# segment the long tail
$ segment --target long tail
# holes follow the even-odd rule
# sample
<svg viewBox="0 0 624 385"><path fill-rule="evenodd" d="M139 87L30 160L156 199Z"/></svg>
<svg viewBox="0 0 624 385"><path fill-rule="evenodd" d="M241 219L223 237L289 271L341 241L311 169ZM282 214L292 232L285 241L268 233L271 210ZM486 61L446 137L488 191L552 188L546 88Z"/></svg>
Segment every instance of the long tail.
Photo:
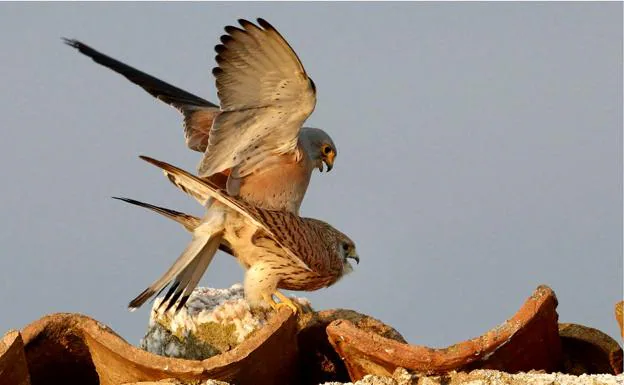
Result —
<svg viewBox="0 0 624 385"><path fill-rule="evenodd" d="M153 158L141 155L140 158L152 164L161 169L170 181L180 189L188 194L193 196L201 203L205 204L210 198L214 198L230 208L246 217L259 226L264 226L258 219L257 215L251 214L256 212L257 209L235 198L228 195L226 191L221 187L209 180L203 179L193 175L188 172L170 164Z"/></svg>
<svg viewBox="0 0 624 385"><path fill-rule="evenodd" d="M218 106L202 98L170 84L113 58L96 50L80 41L73 39L63 38L63 41L68 45L76 49L81 53L89 57L95 62L120 74L136 85L137 85L153 96L162 101L179 109L189 106L218 108Z"/></svg>
<svg viewBox="0 0 624 385"><path fill-rule="evenodd" d="M222 240L223 224L223 213L216 213L199 226L193 234L193 239L180 256L166 272L128 304L131 310L138 308L154 295L161 292L171 282L171 286L161 303L160 307L165 306L165 311L169 310L174 304L178 303L176 311L184 305L203 274L212 260Z"/></svg>
<svg viewBox="0 0 624 385"><path fill-rule="evenodd" d="M130 198L118 197L113 197L113 199L119 200L141 207L146 208L157 213L162 215L178 223L190 232L193 232L199 225L201 221L200 218L194 216L170 209L135 200Z"/></svg>
<svg viewBox="0 0 624 385"><path fill-rule="evenodd" d="M130 204L145 208L162 215L178 223L191 233L201 224L201 219L197 217L188 214L140 201L129 198L121 197L112 197L115 199L123 201ZM229 244L224 239L219 246L220 250L228 254L233 255L233 252Z"/></svg>
<svg viewBox="0 0 624 385"><path fill-rule="evenodd" d="M156 98L178 109L184 116L184 123L186 142L190 149L201 152L206 152L210 130L213 122L220 112L219 106L191 93L170 84L104 54L77 40L62 38L65 43L90 58L95 62L118 73Z"/></svg>
<svg viewBox="0 0 624 385"><path fill-rule="evenodd" d="M212 260L219 245L222 239L222 232L212 236L210 240L194 260L178 275L160 304L159 309L166 305L165 311L167 311L177 303L175 312L179 311L185 304L207 269Z"/></svg>

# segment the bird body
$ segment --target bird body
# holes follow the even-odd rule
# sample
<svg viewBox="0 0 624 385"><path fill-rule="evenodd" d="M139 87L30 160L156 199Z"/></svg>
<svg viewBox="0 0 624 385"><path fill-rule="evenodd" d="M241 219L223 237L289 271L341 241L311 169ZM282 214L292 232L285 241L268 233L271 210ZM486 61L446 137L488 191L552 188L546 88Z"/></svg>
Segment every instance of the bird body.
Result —
<svg viewBox="0 0 624 385"><path fill-rule="evenodd" d="M65 39L66 43L100 64L122 75L155 97L179 110L184 115L184 129L187 146L191 149L205 153L198 167L200 177L208 179L230 193L256 206L274 210L285 210L298 214L314 168L323 171L324 162L330 171L337 153L335 144L326 132L317 128L301 127L314 108L316 101L316 89L296 54L282 36L266 21L258 19L259 26L244 20L238 20L242 28L229 26L225 28L227 34L221 37L222 44L216 45L218 67L213 69L220 101L220 106L141 71L102 53L77 40Z"/></svg>
<svg viewBox="0 0 624 385"><path fill-rule="evenodd" d="M282 210L298 214L314 169L319 167L317 162L309 157L307 152L297 151L298 152L272 156L276 159L270 159L270 163L249 177L241 179L239 190L239 195L244 201L256 206L271 210Z"/></svg>
<svg viewBox="0 0 624 385"><path fill-rule="evenodd" d="M331 285L346 273L344 261L334 257L336 250L335 240L325 236L331 232L324 222L308 218L303 218L283 212L261 211L265 218L272 214L279 222L284 236L289 237L296 242L291 244L296 253L296 258L280 246L276 240L261 227L250 224L241 214L225 208L226 214L224 225L223 239L230 245L237 259L246 271L244 283L246 297L252 305L260 304L264 298L263 293L273 294L278 288L282 289L304 291L313 291ZM221 208L212 208L209 210L220 210ZM222 206L219 202L214 204Z"/></svg>
<svg viewBox="0 0 624 385"><path fill-rule="evenodd" d="M310 218L303 218L289 212L262 209L231 196L210 182L196 177L172 165L151 158L141 157L145 160L161 168L174 183L186 186L198 196L203 196L205 201L210 201L206 215L193 230L193 240L180 257L167 272L130 303L130 307L136 308L168 284L174 282L162 302L167 304L167 309L178 303L178 309L183 305L207 267L216 251L215 244L226 242L246 272L244 281L245 295L252 306L261 306L272 303L272 296L277 293L277 288L310 291L331 285L353 269L347 259L352 258L359 262L354 243L348 237L325 222ZM162 213L163 209L138 203Z"/></svg>
<svg viewBox="0 0 624 385"><path fill-rule="evenodd" d="M227 26L219 44L215 48L217 65L212 72L215 77L219 106L105 55L78 41L65 39L66 43L100 64L119 73L155 97L176 108L183 114L186 143L190 149L204 153L198 167L198 178L168 164L149 158L144 159L162 168L174 184L197 199L208 210L201 220L185 214L130 200L125 200L154 210L180 223L193 234L192 241L168 270L129 304L134 309L171 284L162 304L183 306L219 248L232 253L246 270L244 283L246 296L252 305L275 304L271 296L276 295L285 303L289 302L276 289L315 290L332 284L352 269L347 258L358 259L353 242L345 235L326 223L315 219L299 217L299 211L314 168L332 170L337 151L331 138L324 130L302 126L316 106L316 88L295 52L275 28L263 19L258 19L258 24L239 19L240 27Z"/></svg>

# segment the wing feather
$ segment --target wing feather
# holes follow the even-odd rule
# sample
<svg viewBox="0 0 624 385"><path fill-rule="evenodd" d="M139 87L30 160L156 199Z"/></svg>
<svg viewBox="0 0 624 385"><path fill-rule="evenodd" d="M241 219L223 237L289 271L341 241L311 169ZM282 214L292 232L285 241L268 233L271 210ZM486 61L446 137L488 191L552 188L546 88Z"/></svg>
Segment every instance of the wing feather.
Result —
<svg viewBox="0 0 624 385"><path fill-rule="evenodd" d="M163 81L94 49L88 45L76 40L63 38L64 42L97 63L118 73L156 98L178 109L184 115L184 129L187 146L194 151L204 152L207 148L209 132L215 118L220 112L219 106L191 93Z"/></svg>
<svg viewBox="0 0 624 385"><path fill-rule="evenodd" d="M127 203L146 208L162 215L178 223L184 227L187 231L192 232L198 227L201 222L200 218L187 214L174 210L154 205L148 203L135 200L130 198L120 197L112 197L115 199L123 201Z"/></svg>
<svg viewBox="0 0 624 385"><path fill-rule="evenodd" d="M242 28L229 26L225 28L226 34L220 39L223 43L215 47L217 67L213 69L222 112L215 119L210 131L206 153L198 168L199 176L206 176L238 166L241 178L254 171L255 166L263 157L287 153L296 150L299 132L303 123L314 110L316 99L315 88L295 52L281 35L266 21L259 19L259 26L245 20L238 20ZM253 152L264 156L249 156Z"/></svg>
<svg viewBox="0 0 624 385"><path fill-rule="evenodd" d="M167 177L177 185L183 185L190 183L196 185L200 184L205 187L200 190L208 195L205 199L213 198L242 215L255 225L264 231L276 241L296 263L306 270L311 270L308 264L304 262L299 255L305 255L309 250L311 240L304 237L299 237L292 233L293 229L307 229L306 219L289 212L283 211L265 210L250 205L234 197L230 196L223 190L208 180L201 179L173 165L145 156L140 156L140 158L162 169Z"/></svg>
<svg viewBox="0 0 624 385"><path fill-rule="evenodd" d="M112 197L115 199L141 207L146 208L162 215L180 224L188 231L192 233L201 225L201 219L192 215L166 208L158 206L128 198L120 197ZM219 246L219 249L224 252L233 256L234 254L229 244L223 240Z"/></svg>
<svg viewBox="0 0 624 385"><path fill-rule="evenodd" d="M201 236L194 236L191 242L174 263L160 278L155 281L146 289L129 303L129 308L134 309L139 307L155 294L160 291L172 281L174 277L184 273L186 271L186 267L194 263L195 258L207 258L203 254L203 250L213 250L207 246L209 246L210 236L203 235Z"/></svg>

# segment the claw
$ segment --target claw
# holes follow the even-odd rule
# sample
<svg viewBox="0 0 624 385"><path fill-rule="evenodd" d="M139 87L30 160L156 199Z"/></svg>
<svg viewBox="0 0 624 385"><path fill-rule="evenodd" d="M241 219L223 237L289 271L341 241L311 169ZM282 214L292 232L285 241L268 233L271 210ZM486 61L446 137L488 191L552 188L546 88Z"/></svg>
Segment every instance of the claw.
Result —
<svg viewBox="0 0 624 385"><path fill-rule="evenodd" d="M285 305L289 307L293 310L294 314L296 314L301 311L302 312L304 312L304 309L303 309L292 301L292 300L277 290L274 294L276 296L280 299L280 303L277 305Z"/></svg>
<svg viewBox="0 0 624 385"><path fill-rule="evenodd" d="M276 311L280 308L285 306L289 308L296 314L299 310L298 308L292 301L282 294L276 291L274 294L282 301L278 303L273 299L272 295L266 294L262 294L263 299Z"/></svg>

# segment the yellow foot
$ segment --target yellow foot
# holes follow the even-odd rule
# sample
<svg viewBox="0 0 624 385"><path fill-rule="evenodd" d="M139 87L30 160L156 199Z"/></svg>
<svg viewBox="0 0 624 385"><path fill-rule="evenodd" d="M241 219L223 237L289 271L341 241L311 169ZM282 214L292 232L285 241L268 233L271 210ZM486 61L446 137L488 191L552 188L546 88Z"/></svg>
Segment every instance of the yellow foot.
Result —
<svg viewBox="0 0 624 385"><path fill-rule="evenodd" d="M286 306L292 310L294 314L297 314L298 308L291 300L284 296L280 293L276 291L275 294L280 300L282 302L276 303L271 295L267 294L262 295L263 299L276 311L280 308Z"/></svg>
<svg viewBox="0 0 624 385"><path fill-rule="evenodd" d="M293 302L292 300L280 292L276 290L274 294L276 296L280 299L280 304L284 304L292 309L296 315L298 311L303 313L307 312L305 308L304 308L298 303Z"/></svg>

